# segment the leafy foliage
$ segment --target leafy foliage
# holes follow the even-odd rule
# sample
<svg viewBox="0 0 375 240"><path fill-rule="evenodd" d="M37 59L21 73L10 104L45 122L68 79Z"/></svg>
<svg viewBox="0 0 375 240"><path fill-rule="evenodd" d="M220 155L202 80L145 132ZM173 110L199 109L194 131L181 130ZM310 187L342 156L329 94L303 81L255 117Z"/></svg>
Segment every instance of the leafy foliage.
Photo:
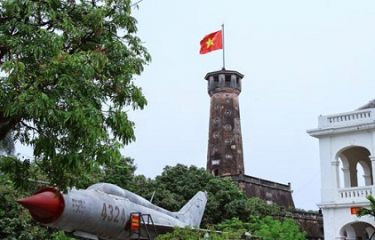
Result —
<svg viewBox="0 0 375 240"><path fill-rule="evenodd" d="M192 240L201 239L201 236L202 234L196 231L194 231L190 229L177 228L177 229L171 232L164 234L160 235L155 239L160 240Z"/></svg>
<svg viewBox="0 0 375 240"><path fill-rule="evenodd" d="M217 229L224 232L231 232L235 231L240 232L249 232L256 238L254 239L271 240L277 239L282 240L305 240L305 235L298 225L294 220L286 218L287 219L280 220L270 216L250 216L248 220L244 222L236 218L225 220L222 224L217 225Z"/></svg>
<svg viewBox="0 0 375 240"><path fill-rule="evenodd" d="M173 232L161 235L156 239L160 240L174 240L178 239L185 240L208 239L213 240L232 240L247 239L270 240L305 240L305 234L300 229L298 225L291 219L278 220L268 216L264 217L250 217L248 221L243 222L237 218L233 218L215 226L219 231L212 230L205 233L201 231L186 229L177 229ZM245 238L245 232L249 237L251 238Z"/></svg>
<svg viewBox="0 0 375 240"><path fill-rule="evenodd" d="M199 239L220 240L227 240L231 239L233 240L237 240L241 238L241 233L237 231L238 232L235 232L217 233L213 231L209 232L199 231L190 229L186 229L178 228L177 229L169 233L163 234L164 235L160 235L155 239L160 240L195 240Z"/></svg>
<svg viewBox="0 0 375 240"><path fill-rule="evenodd" d="M176 166L169 166L165 167L163 172L153 180L138 176L134 183L135 185L134 190L145 198L150 199L154 191L154 204L173 211L178 211L197 191L206 191L208 194L208 201L202 222L204 226L220 223L226 219L230 219L237 216L241 220L246 221L250 215L264 216L269 215L277 216L283 214L283 209L275 205L269 205L257 198L247 198L239 188L229 179L215 177L208 173L205 169L192 166L189 167L178 163Z"/></svg>
<svg viewBox="0 0 375 240"><path fill-rule="evenodd" d="M215 225L215 229L221 231L223 234L215 234L214 231L210 233L209 239L239 239L244 232L250 232L259 239L271 239L294 240L305 239L305 235L300 229L297 223L290 219L282 220L276 219L280 216L286 216L290 213L276 205L270 205L258 198L247 198L233 182L229 179L218 178L213 176L203 169L192 166L188 167L184 165L179 164L173 167L169 166L165 167L163 172L153 180L142 177L138 177L137 183L145 187L137 191L147 198L155 191L154 203L167 209L177 211L198 191L206 191L209 197L203 221L203 227L209 228ZM178 229L173 232L161 236L157 239L169 240L167 239L202 239L203 234L194 230L182 229Z"/></svg>
<svg viewBox="0 0 375 240"><path fill-rule="evenodd" d="M375 200L374 196L370 195L366 198L370 201L370 208L360 208L359 213L358 211L357 216L362 217L360 216L365 216L369 215L375 217Z"/></svg>
<svg viewBox="0 0 375 240"><path fill-rule="evenodd" d="M132 183L135 175L134 174L136 168L134 164L134 159L127 157L122 157L122 158L115 162L110 165L106 165L102 166L102 168L99 181L102 182L112 183L117 185L125 189L129 189L132 188Z"/></svg>
<svg viewBox="0 0 375 240"><path fill-rule="evenodd" d="M53 229L49 229L39 226L36 222L32 220L29 213L18 204L16 202L17 199L30 195L41 187L49 185L48 180L39 167L36 162L23 161L19 161L14 157L9 156L0 159L0 239L19 239L21 240L36 239L69 240L73 238L68 237L62 232L58 232ZM101 166L96 172L92 172L80 181L78 188L85 188L90 185L97 182L111 182L123 187L127 187L131 183L134 176L135 167L131 158L123 158L112 165ZM20 175L29 180L16 179ZM15 187L15 183L22 183L22 186Z"/></svg>
<svg viewBox="0 0 375 240"><path fill-rule="evenodd" d="M4 175L0 174L0 235L1 239L8 240L18 239L19 240L45 239L60 240L67 240L72 239L67 237L61 232L55 232L54 230L41 227L32 220L28 212L23 210L16 202L16 200L23 196L24 196L25 192L22 193L15 189L13 185L11 180ZM29 190L26 194L31 192Z"/></svg>
<svg viewBox="0 0 375 240"><path fill-rule="evenodd" d="M220 222L227 216L231 216L231 212L227 212L226 205L237 199L245 199L245 197L238 187L228 180L215 178L215 177L208 173L202 168L198 168L194 166L189 167L179 164L173 167L169 166L165 167L161 175L152 180L140 177L139 176L136 183L138 186L142 184L142 188L135 189L136 192L148 199L154 194L153 202L157 205L172 211L177 211L199 191L206 191L208 194L208 201L203 222L206 224L212 224Z"/></svg>
<svg viewBox="0 0 375 240"><path fill-rule="evenodd" d="M36 173L36 169L32 167L31 166L30 161L27 160L23 161L18 160L16 157L12 156L4 156L0 158L0 174L5 174L3 175L9 177L13 180L12 184L17 187L19 188L23 188L25 190L30 190L30 186L29 184L30 182L26 180L34 177Z"/></svg>
<svg viewBox="0 0 375 240"><path fill-rule="evenodd" d="M254 234L261 239L266 240L272 240L276 239L283 240L305 240L305 234L301 231L299 226L291 219L278 220L268 216L263 218L253 218L253 225L256 230L255 230Z"/></svg>
<svg viewBox="0 0 375 240"><path fill-rule="evenodd" d="M75 185L81 178L82 168L87 172L97 169L101 165L108 165L121 159L119 147L134 140L134 123L129 119L125 110L143 108L146 104L146 100L141 91L134 83L133 76L141 73L145 64L150 61L150 57L137 35L136 21L131 15L131 0L114 1L110 0L76 1L64 0L27 1L21 0L5 0L0 2L0 68L5 74L0 80L0 140L13 129L15 139L34 147L35 160L51 182L63 187Z"/></svg>

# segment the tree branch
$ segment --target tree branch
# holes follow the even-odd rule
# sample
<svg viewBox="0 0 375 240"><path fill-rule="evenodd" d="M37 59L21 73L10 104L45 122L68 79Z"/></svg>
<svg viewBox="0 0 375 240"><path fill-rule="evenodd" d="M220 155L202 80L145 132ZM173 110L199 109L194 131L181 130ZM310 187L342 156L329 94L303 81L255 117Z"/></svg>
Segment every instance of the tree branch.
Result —
<svg viewBox="0 0 375 240"><path fill-rule="evenodd" d="M23 121L20 121L21 124L25 127L35 131L38 133L40 133L38 129L27 124Z"/></svg>

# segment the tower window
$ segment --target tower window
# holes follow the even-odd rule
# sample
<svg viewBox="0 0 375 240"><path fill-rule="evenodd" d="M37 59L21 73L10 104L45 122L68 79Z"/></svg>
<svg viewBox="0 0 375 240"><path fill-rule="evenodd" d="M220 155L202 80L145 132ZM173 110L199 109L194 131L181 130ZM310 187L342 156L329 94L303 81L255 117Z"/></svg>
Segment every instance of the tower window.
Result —
<svg viewBox="0 0 375 240"><path fill-rule="evenodd" d="M215 139L219 137L219 133L218 132L214 132L213 135L214 140Z"/></svg>
<svg viewBox="0 0 375 240"><path fill-rule="evenodd" d="M212 165L219 165L220 164L220 160L212 160Z"/></svg>
<svg viewBox="0 0 375 240"><path fill-rule="evenodd" d="M219 174L218 169L214 169L216 170L213 170L213 174L214 176L218 176Z"/></svg>
<svg viewBox="0 0 375 240"><path fill-rule="evenodd" d="M225 87L230 87L231 83L230 78L226 78L225 81Z"/></svg>
<svg viewBox="0 0 375 240"><path fill-rule="evenodd" d="M224 124L224 129L227 131L231 131L232 130L232 126L230 124L226 124L225 126Z"/></svg>
<svg viewBox="0 0 375 240"><path fill-rule="evenodd" d="M226 154L225 157L227 159L232 159L234 157L230 154Z"/></svg>
<svg viewBox="0 0 375 240"><path fill-rule="evenodd" d="M211 153L211 155L213 155L218 152L218 148L217 147L213 147Z"/></svg>
<svg viewBox="0 0 375 240"><path fill-rule="evenodd" d="M228 138L224 140L225 144L231 144L232 143L232 139Z"/></svg>

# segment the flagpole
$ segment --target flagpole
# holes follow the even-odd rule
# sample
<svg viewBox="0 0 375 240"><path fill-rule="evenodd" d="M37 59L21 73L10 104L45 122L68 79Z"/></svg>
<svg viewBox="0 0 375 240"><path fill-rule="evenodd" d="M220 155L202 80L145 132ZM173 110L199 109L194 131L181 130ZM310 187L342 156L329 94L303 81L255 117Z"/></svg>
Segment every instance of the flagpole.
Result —
<svg viewBox="0 0 375 240"><path fill-rule="evenodd" d="M222 24L222 37L223 51L223 66L222 70L225 70L225 53L224 38L224 24Z"/></svg>

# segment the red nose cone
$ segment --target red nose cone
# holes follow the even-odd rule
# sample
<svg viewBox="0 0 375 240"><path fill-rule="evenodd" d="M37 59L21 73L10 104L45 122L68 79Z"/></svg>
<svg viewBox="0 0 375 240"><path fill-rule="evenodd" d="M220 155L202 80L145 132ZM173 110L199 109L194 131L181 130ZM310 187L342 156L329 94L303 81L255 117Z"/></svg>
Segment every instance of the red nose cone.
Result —
<svg viewBox="0 0 375 240"><path fill-rule="evenodd" d="M17 201L19 203L30 211L30 213L34 219L42 223L48 224L54 221L59 218L62 213L64 209L64 200L62 194L55 189L51 188L46 188L29 197L24 198Z"/></svg>

